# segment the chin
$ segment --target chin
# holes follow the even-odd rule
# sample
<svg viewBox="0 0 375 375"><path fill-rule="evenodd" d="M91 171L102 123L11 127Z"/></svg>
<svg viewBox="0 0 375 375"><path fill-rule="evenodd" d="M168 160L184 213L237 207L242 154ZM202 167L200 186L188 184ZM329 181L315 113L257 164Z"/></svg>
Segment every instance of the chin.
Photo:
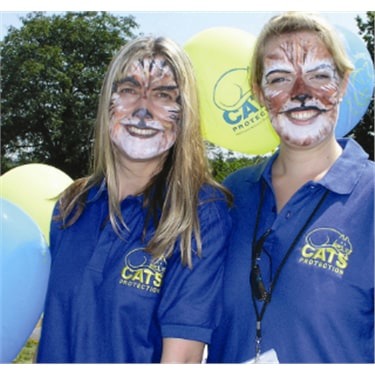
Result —
<svg viewBox="0 0 375 375"><path fill-rule="evenodd" d="M304 147L308 147L312 145L319 143L317 142L312 138L305 138L303 139L290 139L288 143L295 146Z"/></svg>
<svg viewBox="0 0 375 375"><path fill-rule="evenodd" d="M305 129L298 127L293 126L293 127L288 126L281 129L279 133L280 138L285 140L285 142L291 145L300 146L305 147L319 144L331 134L333 130L333 126L320 126L319 128L311 127L310 132L309 129Z"/></svg>

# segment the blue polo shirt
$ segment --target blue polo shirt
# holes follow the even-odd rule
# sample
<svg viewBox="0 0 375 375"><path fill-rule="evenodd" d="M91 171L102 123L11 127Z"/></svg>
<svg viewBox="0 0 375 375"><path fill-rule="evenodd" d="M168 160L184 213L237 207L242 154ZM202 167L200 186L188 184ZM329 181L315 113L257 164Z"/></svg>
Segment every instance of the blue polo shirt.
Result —
<svg viewBox="0 0 375 375"><path fill-rule="evenodd" d="M122 214L128 227L121 239L114 231L108 219L108 197L105 185L91 189L89 193L86 208L76 223L63 231L58 222L52 222L50 247L52 256L52 264L37 362L56 363L145 363L160 362L163 337L188 339L209 343L214 329L218 323L222 285L224 256L231 227L228 209L222 194L210 187L204 187L200 193L200 204L198 209L203 251L200 259L194 251L192 269L182 266L178 245L170 258L151 262L151 257L144 251L145 245L142 235L146 214L142 196L125 198L121 206ZM154 229L151 222L147 230L146 241L153 235Z"/></svg>
<svg viewBox="0 0 375 375"><path fill-rule="evenodd" d="M265 198L261 214L257 239L270 228L271 232L264 243L260 264L263 279L268 286L290 245L325 191L329 190L328 196L301 236L281 271L262 321L262 353L274 348L281 363L361 363L374 362L374 163L367 160L367 155L354 140L339 140L344 151L321 181L307 183L299 189L278 214L271 184L271 167L276 155L264 164L240 170L231 175L225 183L234 194L235 203L232 211L233 231L227 257L224 281L224 301L223 314L219 327L215 330L209 350L208 362L242 363L249 360L255 356L256 315L252 300L249 280L252 250L251 246L260 194L261 179L266 182ZM258 303L259 310L263 304Z"/></svg>

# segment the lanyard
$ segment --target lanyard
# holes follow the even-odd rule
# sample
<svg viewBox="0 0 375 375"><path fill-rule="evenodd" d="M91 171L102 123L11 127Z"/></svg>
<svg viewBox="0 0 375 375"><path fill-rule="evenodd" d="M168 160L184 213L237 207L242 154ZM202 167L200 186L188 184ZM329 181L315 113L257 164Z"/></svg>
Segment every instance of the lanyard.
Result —
<svg viewBox="0 0 375 375"><path fill-rule="evenodd" d="M254 291L252 289L252 300L257 318L256 327L255 347L256 353L256 358L259 359L261 352L262 328L261 323L267 307L271 300L272 294L280 274L294 247L318 210L326 198L330 190L326 190L311 213L302 227L295 237L276 271L274 276L271 281L268 296L264 301L260 312L257 305ZM260 202L258 206L254 231L252 245L252 269L256 264L256 258L255 251L256 237L260 220L260 217L263 206L265 195L266 185L264 180L262 180ZM269 228L258 240L264 242L271 231Z"/></svg>

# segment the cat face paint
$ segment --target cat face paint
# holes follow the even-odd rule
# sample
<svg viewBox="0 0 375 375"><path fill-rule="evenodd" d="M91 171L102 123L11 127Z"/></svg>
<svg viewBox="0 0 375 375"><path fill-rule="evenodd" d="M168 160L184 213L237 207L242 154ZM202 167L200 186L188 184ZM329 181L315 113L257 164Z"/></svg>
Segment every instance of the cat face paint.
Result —
<svg viewBox="0 0 375 375"><path fill-rule="evenodd" d="M110 111L111 118L110 125L110 137L113 142L123 154L134 160L146 160L160 156L173 146L176 140L181 110L181 106L178 102L180 94L171 66L161 57L135 61L129 69L125 78L115 84Z"/></svg>
<svg viewBox="0 0 375 375"><path fill-rule="evenodd" d="M264 72L262 79L262 94L274 128L284 142L298 146L311 146L319 143L329 135L333 133L338 116L339 99L341 95L340 88L341 80L336 70L334 61L324 44L313 32L297 32L274 37L265 45Z"/></svg>

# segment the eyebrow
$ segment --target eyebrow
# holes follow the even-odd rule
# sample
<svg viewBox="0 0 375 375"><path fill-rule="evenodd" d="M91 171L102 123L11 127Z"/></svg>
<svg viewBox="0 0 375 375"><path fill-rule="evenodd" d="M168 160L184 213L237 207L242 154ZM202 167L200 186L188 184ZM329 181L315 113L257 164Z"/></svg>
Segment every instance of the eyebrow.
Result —
<svg viewBox="0 0 375 375"><path fill-rule="evenodd" d="M308 73L311 72L318 71L316 70L328 68L332 70L336 69L330 64L326 63L323 63L307 71Z"/></svg>
<svg viewBox="0 0 375 375"><path fill-rule="evenodd" d="M163 90L170 91L178 89L178 86L176 85L166 85L162 86L159 86L152 89L152 91L161 91Z"/></svg>
<svg viewBox="0 0 375 375"><path fill-rule="evenodd" d="M269 75L276 73L291 73L291 71L289 70L279 69L276 69L269 71L265 76L266 79Z"/></svg>
<svg viewBox="0 0 375 375"><path fill-rule="evenodd" d="M327 63L323 63L305 72L309 73L312 72L322 69L330 68L329 69L333 70L335 69L331 64ZM269 71L265 76L266 79L269 75L276 73L291 73L291 71L290 70L282 69L276 69Z"/></svg>
<svg viewBox="0 0 375 375"><path fill-rule="evenodd" d="M133 77L131 76L126 76L128 77L123 78L115 83L118 85L123 84L128 82L140 87L141 86L139 82Z"/></svg>

